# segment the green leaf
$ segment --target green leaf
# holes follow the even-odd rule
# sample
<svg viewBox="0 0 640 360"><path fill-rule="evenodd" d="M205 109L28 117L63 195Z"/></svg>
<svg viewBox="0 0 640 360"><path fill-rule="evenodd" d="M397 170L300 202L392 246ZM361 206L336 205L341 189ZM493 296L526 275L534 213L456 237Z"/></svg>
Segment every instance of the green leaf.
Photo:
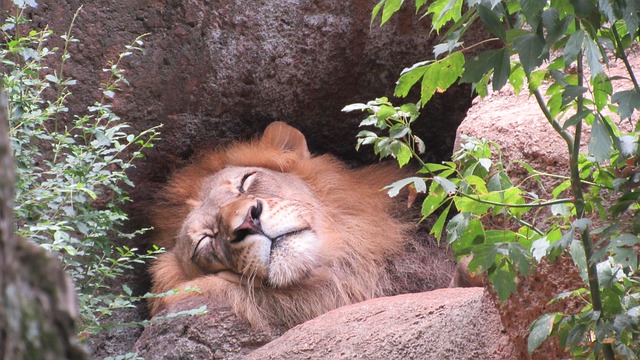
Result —
<svg viewBox="0 0 640 360"><path fill-rule="evenodd" d="M600 28L600 15L598 10L596 6L596 2L591 0L572 0L570 1L574 8L576 16L581 19L582 22L586 21L595 29Z"/></svg>
<svg viewBox="0 0 640 360"><path fill-rule="evenodd" d="M436 0L429 6L427 10L427 14L433 14L432 24L432 28L437 31L444 26L449 20L458 21L461 17L461 13L463 2L462 0Z"/></svg>
<svg viewBox="0 0 640 360"><path fill-rule="evenodd" d="M516 279L517 275L515 271L508 261L504 260L501 265L495 271L491 273L488 277L490 281L493 285L499 297L501 303L503 303L507 300L509 296L517 290Z"/></svg>
<svg viewBox="0 0 640 360"><path fill-rule="evenodd" d="M508 230L485 230L485 236L484 243L508 243L516 241L517 235L514 231Z"/></svg>
<svg viewBox="0 0 640 360"><path fill-rule="evenodd" d="M375 114L379 121L380 120L384 120L391 117L396 114L396 110L391 106L385 105L381 105L378 109L378 110Z"/></svg>
<svg viewBox="0 0 640 360"><path fill-rule="evenodd" d="M569 128L569 127L576 126L580 121L584 120L587 116L591 114L591 110L587 109L585 109L573 115L568 119L567 119L563 125L563 130L565 130Z"/></svg>
<svg viewBox="0 0 640 360"><path fill-rule="evenodd" d="M381 26L385 24L391 17L392 15L400 9L403 2L403 0L385 0L384 8L382 13L381 20Z"/></svg>
<svg viewBox="0 0 640 360"><path fill-rule="evenodd" d="M487 271L491 267L493 266L496 260L496 256L498 255L499 244L490 243L488 244L481 244L473 247L471 251L473 256L468 265L468 269L475 274L481 274Z"/></svg>
<svg viewBox="0 0 640 360"><path fill-rule="evenodd" d="M624 22L627 28L627 34L634 36L635 35L640 23L640 20L638 16L638 12L639 10L637 2L633 1L626 1L622 3L627 6L621 10L623 17Z"/></svg>
<svg viewBox="0 0 640 360"><path fill-rule="evenodd" d="M457 190L457 186L454 183L447 179L440 176L435 176L434 179L437 183L441 185L448 194L451 195L455 194Z"/></svg>
<svg viewBox="0 0 640 360"><path fill-rule="evenodd" d="M382 0L376 4L373 9L370 22L372 25L377 16L379 12L382 8L386 0Z"/></svg>
<svg viewBox="0 0 640 360"><path fill-rule="evenodd" d="M395 155L398 162L400 168L401 168L409 162L413 155L410 148L404 143L400 143L400 146Z"/></svg>
<svg viewBox="0 0 640 360"><path fill-rule="evenodd" d="M416 64L410 68L404 69L397 83L394 93L395 96L402 97L406 97L411 89L415 83L421 79L427 70L429 65L432 62L423 62Z"/></svg>
<svg viewBox="0 0 640 360"><path fill-rule="evenodd" d="M570 245L570 253L573 260L576 266L583 281L588 284L587 261L583 245L581 241L577 240L573 240Z"/></svg>
<svg viewBox="0 0 640 360"><path fill-rule="evenodd" d="M427 217L435 211L442 206L447 199L447 194L440 185L433 181L429 189L429 193L423 202L422 206L421 211L423 217Z"/></svg>
<svg viewBox="0 0 640 360"><path fill-rule="evenodd" d="M480 239L484 236L483 231L484 230L480 221L476 218L471 218L471 214L467 213L460 213L450 219L446 226L447 232L447 242L452 245L455 251L458 252L471 246L477 239Z"/></svg>
<svg viewBox="0 0 640 360"><path fill-rule="evenodd" d="M600 52L600 47L596 44L592 38L587 36L584 42L585 48L585 52L584 52L586 59L588 65L591 70L591 79L593 79L600 75L604 73L604 71L601 63L600 62L602 58L606 59L606 55ZM590 1L588 0L582 0L585 1Z"/></svg>
<svg viewBox="0 0 640 360"><path fill-rule="evenodd" d="M416 14L418 13L421 8L425 5L426 5L427 1L428 0L416 0L415 3L416 10Z"/></svg>
<svg viewBox="0 0 640 360"><path fill-rule="evenodd" d="M594 122L592 126L591 137L590 141L588 145L589 153L594 156L597 162L601 163L609 159L610 155L613 150L612 145L612 141L608 131L599 116L594 118Z"/></svg>
<svg viewBox="0 0 640 360"><path fill-rule="evenodd" d="M483 5L479 5L477 8L479 16L485 25L488 31L496 36L504 42L506 42L506 32L502 23L499 18L492 10L487 7Z"/></svg>
<svg viewBox="0 0 640 360"><path fill-rule="evenodd" d="M522 67L518 64L512 69L508 79L509 82L513 88L515 95L519 95L524 86L526 76L524 71Z"/></svg>
<svg viewBox="0 0 640 360"><path fill-rule="evenodd" d="M502 171L498 171L492 176L487 183L487 190L491 192L498 192L503 191L514 186L506 173Z"/></svg>
<svg viewBox="0 0 640 360"><path fill-rule="evenodd" d="M613 89L611 81L609 77L604 75L601 75L593 79L592 83L594 99L595 104L598 111L602 110L607 106L609 101L609 97L612 95Z"/></svg>
<svg viewBox="0 0 640 360"><path fill-rule="evenodd" d="M640 239L636 236L632 234L623 233L611 239L610 245L613 246L617 247L624 246L632 247L639 243L640 243Z"/></svg>
<svg viewBox="0 0 640 360"><path fill-rule="evenodd" d="M494 69L493 88L496 91L502 88L509 77L510 66L508 49L504 48L502 49L486 51L474 58L467 61L464 65L464 70L460 82L465 83L478 83L484 75Z"/></svg>
<svg viewBox="0 0 640 360"><path fill-rule="evenodd" d="M497 53L493 77L492 82L492 90L497 91L503 88L509 78L511 70L510 65L509 52L505 47Z"/></svg>
<svg viewBox="0 0 640 360"><path fill-rule="evenodd" d="M582 86L568 85L566 85L562 94L562 105L565 106L567 105L578 97L585 93L588 89Z"/></svg>
<svg viewBox="0 0 640 360"><path fill-rule="evenodd" d="M640 191L634 190L636 191L632 191L624 193L611 208L611 212L613 217L617 217L626 211L633 203L637 202L640 198Z"/></svg>
<svg viewBox="0 0 640 360"><path fill-rule="evenodd" d="M389 136L394 139L400 139L402 138L409 133L410 129L409 127L404 124L400 123L392 126L389 131Z"/></svg>
<svg viewBox="0 0 640 360"><path fill-rule="evenodd" d="M421 91L421 103L423 107L436 92L443 92L456 82L463 72L464 56L460 50L451 54L439 61L437 61L429 65L423 77Z"/></svg>
<svg viewBox="0 0 640 360"><path fill-rule="evenodd" d="M434 235L434 236L439 244L441 237L443 229L451 207L451 202L440 215L436 221L433 225L430 231L430 234Z"/></svg>
<svg viewBox="0 0 640 360"><path fill-rule="evenodd" d="M638 269L638 254L634 249L628 248L617 247L617 248L612 249L613 254L613 258L616 262L624 267L628 267L631 269Z"/></svg>
<svg viewBox="0 0 640 360"><path fill-rule="evenodd" d="M567 179L554 188L552 191L553 198L556 199L560 196L562 192L571 187L571 181L568 179Z"/></svg>
<svg viewBox="0 0 640 360"><path fill-rule="evenodd" d="M541 65L544 59L543 53L544 43L543 39L539 35L532 33L522 35L514 39L513 46L514 49L518 54L524 70L526 74L530 74L536 68Z"/></svg>
<svg viewBox="0 0 640 360"><path fill-rule="evenodd" d="M611 96L611 101L618 104L618 109L621 119L626 119L631 117L635 109L640 109L640 95L634 90L626 90L615 93Z"/></svg>
<svg viewBox="0 0 640 360"><path fill-rule="evenodd" d="M390 185L384 187L384 189L388 189L389 196L393 197L397 196L402 189L406 186L412 184L417 192L422 192L422 193L426 192L426 184L423 178L417 177L411 177L402 179L395 182Z"/></svg>
<svg viewBox="0 0 640 360"><path fill-rule="evenodd" d="M473 214L482 215L486 214L494 206L489 204L483 203L473 199L460 196L456 196L458 197L454 197L454 201L456 208L460 211L468 212Z"/></svg>
<svg viewBox="0 0 640 360"><path fill-rule="evenodd" d="M533 256L536 260L538 262L549 253L550 247L550 242L548 241L546 236L541 238L534 241L531 246L531 251Z"/></svg>
<svg viewBox="0 0 640 360"><path fill-rule="evenodd" d="M570 24L574 21L574 17L571 15L566 16L559 21L559 13L557 8L551 7L544 11L542 17L544 25L547 29L547 36L545 40L544 52L548 51L555 46L557 46L558 41L564 34L568 28Z"/></svg>
<svg viewBox="0 0 640 360"><path fill-rule="evenodd" d="M563 59L567 68L572 63L576 61L578 53L582 50L583 43L586 36L585 31L581 29L571 34L565 45Z"/></svg>
<svg viewBox="0 0 640 360"><path fill-rule="evenodd" d="M550 314L545 314L539 317L531 326L529 330L529 334L527 348L530 355L548 338L552 331L555 323L557 319L562 317L562 313L552 313Z"/></svg>
<svg viewBox="0 0 640 360"><path fill-rule="evenodd" d="M361 110L365 110L369 108L370 108L370 106L366 104L360 103L355 103L346 106L340 111L344 112L348 112Z"/></svg>
<svg viewBox="0 0 640 360"><path fill-rule="evenodd" d="M536 30L541 21L542 11L547 5L547 0L522 0L521 4L522 8L522 12L532 29Z"/></svg>

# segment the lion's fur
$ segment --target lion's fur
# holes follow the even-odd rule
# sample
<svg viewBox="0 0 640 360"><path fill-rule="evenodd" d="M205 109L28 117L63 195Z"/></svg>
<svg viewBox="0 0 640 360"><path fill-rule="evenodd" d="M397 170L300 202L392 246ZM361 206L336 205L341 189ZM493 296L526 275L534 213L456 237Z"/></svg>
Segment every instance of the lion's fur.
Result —
<svg viewBox="0 0 640 360"><path fill-rule="evenodd" d="M354 170L348 168L331 156L310 156L303 135L284 123L275 123L271 129L277 128L275 139L272 131L270 140L260 139L239 143L208 153L173 175L152 209L153 225L155 229L155 243L168 249L151 268L155 293L192 285L199 287L213 301L221 298L227 301L239 315L246 318L255 326L270 327L290 327L338 307L376 297L402 292L407 286L398 282L407 281L402 269L411 274L433 273L441 264L425 264L420 262L435 259L414 243L408 244L408 239L412 239L414 227L393 217L394 203L381 188L406 175L392 165L374 165ZM183 265L188 259L181 259L174 250L177 235L193 204L197 202L200 191L207 177L227 166L260 167L284 173L294 174L307 183L323 207L325 232L331 238L329 254L322 266L315 269L310 277L299 284L285 289L266 287L249 287L224 281L215 275L200 274ZM150 300L152 314L166 306L167 298ZM412 254L405 254L406 247L412 248ZM442 281L434 286L444 285Z"/></svg>

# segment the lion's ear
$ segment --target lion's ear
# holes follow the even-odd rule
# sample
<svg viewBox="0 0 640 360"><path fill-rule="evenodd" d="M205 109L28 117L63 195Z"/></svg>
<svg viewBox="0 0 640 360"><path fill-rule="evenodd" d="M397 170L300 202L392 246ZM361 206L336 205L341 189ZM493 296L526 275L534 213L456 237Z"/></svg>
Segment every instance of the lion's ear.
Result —
<svg viewBox="0 0 640 360"><path fill-rule="evenodd" d="M284 152L292 152L297 154L302 159L307 159L311 156L307 146L306 138L300 131L289 125L283 122L278 121L270 124L265 130L260 141L264 144L274 148L282 150Z"/></svg>

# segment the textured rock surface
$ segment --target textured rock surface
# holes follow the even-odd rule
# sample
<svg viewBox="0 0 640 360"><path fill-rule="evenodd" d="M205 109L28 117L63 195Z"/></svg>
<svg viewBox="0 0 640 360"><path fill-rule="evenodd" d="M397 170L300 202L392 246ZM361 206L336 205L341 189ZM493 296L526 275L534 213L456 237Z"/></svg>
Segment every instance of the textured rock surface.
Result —
<svg viewBox="0 0 640 360"><path fill-rule="evenodd" d="M489 299L485 297L483 288L450 288L421 293L374 299L361 303L340 308L293 328L279 338L250 354L246 359L457 359L516 359L497 312Z"/></svg>
<svg viewBox="0 0 640 360"><path fill-rule="evenodd" d="M134 349L146 359L241 359L457 359L517 359L492 301L486 296L483 288L454 288L436 290L429 292L379 298L337 309L294 328L267 344L278 335L253 330L244 322L235 317L224 304L208 305L209 313L202 315L177 317L170 320L148 326L138 340ZM177 304L160 315L200 307L205 299L198 298Z"/></svg>
<svg viewBox="0 0 640 360"><path fill-rule="evenodd" d="M374 1L341 1L329 0L281 1L159 0L118 1L112 0L51 0L43 3L33 16L36 25L43 27L47 24L59 34L65 32L76 9L82 4L73 33L81 42L70 45L71 56L65 73L78 79L79 83L70 102L71 109L78 111L99 98L98 85L107 75L99 71L139 34L147 33L145 55L128 58L123 63L132 86L115 102L116 111L140 130L163 122L163 142L157 145L159 149L184 157L200 146L217 145L225 139L254 136L273 120L283 120L291 123L309 135L311 150L318 153L333 152L343 157L354 158L354 139L361 114L346 114L339 111L347 104L390 94L401 70L430 55L436 36L429 33L425 20L419 23L410 6L382 28L368 26ZM436 97L426 110L420 135L430 144L434 156L441 157L450 152L457 127L471 103L470 88L462 87ZM468 33L480 40L485 34L477 31ZM360 152L360 159L373 156L368 152Z"/></svg>
<svg viewBox="0 0 640 360"><path fill-rule="evenodd" d="M139 355L148 360L157 359L173 360L184 359L239 359L273 339L278 334L272 334L253 329L245 322L241 320L231 312L230 308L223 304L215 305L203 298L193 298L176 304L158 315L144 331L133 348ZM172 313L198 308L207 302L207 314L175 317L171 319L161 320L162 316Z"/></svg>

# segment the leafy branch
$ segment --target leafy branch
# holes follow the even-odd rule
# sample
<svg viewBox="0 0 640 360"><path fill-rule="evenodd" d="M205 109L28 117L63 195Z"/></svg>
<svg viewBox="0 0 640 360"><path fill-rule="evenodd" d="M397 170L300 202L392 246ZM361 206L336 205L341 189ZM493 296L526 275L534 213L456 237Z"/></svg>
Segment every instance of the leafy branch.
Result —
<svg viewBox="0 0 640 360"><path fill-rule="evenodd" d="M640 243L636 221L640 211L638 185L640 178L638 126L625 134L616 124L631 118L640 107L640 87L627 55L637 44L640 22L636 1L554 0L549 2L509 0L484 2L456 0L415 0L415 11L422 17L430 16L432 31L438 33L446 27L439 44L434 47L434 58L417 63L402 70L394 92L395 97L406 97L413 87L418 87L421 94L419 102L393 106L388 98L346 106L344 111L365 110L369 116L360 123L364 127L374 127L378 131L364 130L358 134L358 145L372 145L375 153L382 157L393 156L402 167L413 158L421 164L420 175L396 182L388 187L391 196L407 185L427 194L422 207L423 217L439 215L430 232L440 239L443 233L458 256L474 255L467 268L474 273L486 272L502 302L517 290L516 275L528 275L532 266L546 257L553 259L562 253L569 253L584 281L584 288L558 295L556 301L576 296L586 302L578 314L544 314L530 327L529 351L533 352L552 334L575 356L593 356L633 358L640 355L640 308L638 254L635 250ZM439 164L424 163L419 157L427 148L411 130L412 123L418 120L420 110L434 95L460 83L469 83L481 97L510 83L517 95L526 84L545 119L567 145L569 176L540 173L524 162L519 162L541 186L541 175L566 179L551 191L552 199L541 200L533 193L513 184L502 163L499 147L485 140L467 138L450 161ZM603 64L608 64L608 49L621 60L627 72L631 89L616 90ZM372 25L378 17L382 27L402 6L403 0L380 0L372 12ZM485 28L492 36L475 44L465 45L463 34L479 25ZM502 217L510 220L503 229L486 229L484 219ZM551 214L541 229L527 219L534 219L540 208L548 208ZM587 154L581 153L582 132L590 128ZM481 50L488 42L500 44L497 49ZM449 216L452 206L458 212L454 217ZM568 193L569 198L558 198L563 193ZM469 57L470 48L478 53Z"/></svg>

